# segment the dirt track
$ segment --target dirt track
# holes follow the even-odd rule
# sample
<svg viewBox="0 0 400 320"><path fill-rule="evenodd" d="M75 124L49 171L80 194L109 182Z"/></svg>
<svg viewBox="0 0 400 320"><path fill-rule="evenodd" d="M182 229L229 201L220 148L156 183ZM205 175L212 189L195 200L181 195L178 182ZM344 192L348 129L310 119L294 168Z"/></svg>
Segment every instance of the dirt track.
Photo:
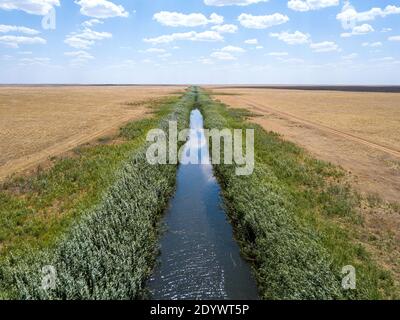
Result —
<svg viewBox="0 0 400 320"><path fill-rule="evenodd" d="M255 103L248 99L243 98L242 101L253 108L255 110L262 112L268 111L274 114L280 115L288 119L293 120L297 122L302 123L339 136L348 140L351 140L365 145L372 148L385 152L394 156L400 158L400 151L386 146L381 145L377 143L373 142L343 131L339 130L320 124L301 118L290 113L279 111L260 104Z"/></svg>

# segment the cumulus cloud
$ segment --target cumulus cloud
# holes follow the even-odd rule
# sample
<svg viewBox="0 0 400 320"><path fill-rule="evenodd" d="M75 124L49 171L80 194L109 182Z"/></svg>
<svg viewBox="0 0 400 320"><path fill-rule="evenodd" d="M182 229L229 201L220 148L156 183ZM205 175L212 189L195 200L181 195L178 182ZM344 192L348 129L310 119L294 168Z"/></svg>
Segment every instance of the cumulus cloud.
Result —
<svg viewBox="0 0 400 320"><path fill-rule="evenodd" d="M387 39L390 41L400 41L400 35L396 36L392 36Z"/></svg>
<svg viewBox="0 0 400 320"><path fill-rule="evenodd" d="M226 24L222 25L217 25L212 27L211 29L219 33L236 33L238 29L239 28L235 25L231 24Z"/></svg>
<svg viewBox="0 0 400 320"><path fill-rule="evenodd" d="M241 53L247 51L243 49L243 48L235 46L229 45L230 46L226 46L219 50L222 52Z"/></svg>
<svg viewBox="0 0 400 320"><path fill-rule="evenodd" d="M253 16L255 15L247 14L242 13L238 18L238 22L239 21L241 25L247 28L258 29L263 29L278 25L283 24L289 21L289 17L285 15L279 13L275 13L271 15Z"/></svg>
<svg viewBox="0 0 400 320"><path fill-rule="evenodd" d="M277 59L282 62L288 64L301 64L305 62L303 59L299 58L286 58L278 57Z"/></svg>
<svg viewBox="0 0 400 320"><path fill-rule="evenodd" d="M60 0L0 0L0 9L7 10L20 10L25 12L29 14L40 15L45 15L49 13L52 8L56 6L60 6Z"/></svg>
<svg viewBox="0 0 400 320"><path fill-rule="evenodd" d="M74 48L79 49L87 49L94 45L96 41L104 40L105 39L112 38L112 34L108 32L100 32L94 31L88 28L85 28L84 30L79 33L72 33L68 35L64 41L65 43Z"/></svg>
<svg viewBox="0 0 400 320"><path fill-rule="evenodd" d="M240 47L229 45L228 45L214 52L210 55L213 59L214 58L221 60L237 60L237 55L238 55L247 51L246 50Z"/></svg>
<svg viewBox="0 0 400 320"><path fill-rule="evenodd" d="M373 43L367 42L362 43L362 46L365 47L373 47L371 48L381 47L383 45L382 42L371 42Z"/></svg>
<svg viewBox="0 0 400 320"><path fill-rule="evenodd" d="M315 43L311 43L310 46L311 49L315 52L319 53L336 51L340 51L339 48L339 47L335 42L325 41L323 42Z"/></svg>
<svg viewBox="0 0 400 320"><path fill-rule="evenodd" d="M269 0L204 0L204 2L206 5L213 6L235 6L233 5L240 6L246 6L262 2L266 2Z"/></svg>
<svg viewBox="0 0 400 320"><path fill-rule="evenodd" d="M286 52L272 52L268 53L269 56L273 56L278 57L286 56L290 55Z"/></svg>
<svg viewBox="0 0 400 320"><path fill-rule="evenodd" d="M86 51L81 50L79 51L75 51L65 52L64 55L72 58L71 63L75 64L87 62L89 60L95 59L94 58L94 57Z"/></svg>
<svg viewBox="0 0 400 320"><path fill-rule="evenodd" d="M214 58L221 60L236 60L237 58L235 56L228 52L216 51L211 54L211 57Z"/></svg>
<svg viewBox="0 0 400 320"><path fill-rule="evenodd" d="M270 33L270 37L276 38L290 45L292 45L305 44L310 42L310 35L308 34L303 33L299 31L295 31L294 33L283 32L277 33Z"/></svg>
<svg viewBox="0 0 400 320"><path fill-rule="evenodd" d="M111 1L103 0L77 0L74 2L82 8L80 10L81 14L91 17L96 18L102 19L116 17L128 17L129 13L126 11L122 5L117 5Z"/></svg>
<svg viewBox="0 0 400 320"><path fill-rule="evenodd" d="M162 11L154 14L153 19L163 25L173 27L191 27L204 26L210 24L222 24L224 20L222 16L215 14L217 13L212 13L208 19L204 14L198 13L194 13L186 14L175 12Z"/></svg>
<svg viewBox="0 0 400 320"><path fill-rule="evenodd" d="M46 40L40 37L34 37L18 36L8 35L6 36L0 36L0 44L2 44L8 47L15 48L19 48L20 45L27 45L42 44L46 44Z"/></svg>
<svg viewBox="0 0 400 320"><path fill-rule="evenodd" d="M83 39L77 36L71 35L69 35L64 41L65 43L74 48L81 49L89 49L95 42L91 40L89 40Z"/></svg>
<svg viewBox="0 0 400 320"><path fill-rule="evenodd" d="M93 27L95 25L99 24L103 24L104 22L98 19L91 19L89 20L88 20L82 23L82 26L87 27Z"/></svg>
<svg viewBox="0 0 400 320"><path fill-rule="evenodd" d="M347 55L342 56L342 59L345 60L352 60L358 57L358 54L356 53L352 53Z"/></svg>
<svg viewBox="0 0 400 320"><path fill-rule="evenodd" d="M353 23L371 21L378 17L382 17L383 18L390 15L396 14L400 14L400 8L393 5L387 5L384 9L375 7L367 11L362 12L358 12L348 1L344 6L341 13L337 14L337 19L344 23L348 23L355 22Z"/></svg>
<svg viewBox="0 0 400 320"><path fill-rule="evenodd" d="M221 34L215 31L207 31L201 32L189 31L191 32L179 33L175 33L152 38L145 38L144 41L149 43L156 44L165 44L170 43L176 41L184 41L182 40L191 41L207 41L211 42L216 41L223 41Z"/></svg>
<svg viewBox="0 0 400 320"><path fill-rule="evenodd" d="M317 10L325 8L339 5L339 0L290 0L288 3L288 8L292 9L292 10L304 12L306 11Z"/></svg>
<svg viewBox="0 0 400 320"><path fill-rule="evenodd" d="M165 49L157 48L150 48L145 50L147 51L145 52L152 53L165 53L166 51Z"/></svg>
<svg viewBox="0 0 400 320"><path fill-rule="evenodd" d="M50 59L48 58L36 57L32 57L34 58L23 58L19 60L20 63L18 64L23 65L44 65L48 64L49 61L50 63Z"/></svg>
<svg viewBox="0 0 400 320"><path fill-rule="evenodd" d="M257 45L258 43L258 39L248 39L244 41L244 43L252 45Z"/></svg>
<svg viewBox="0 0 400 320"><path fill-rule="evenodd" d="M348 37L360 35L364 35L369 33L374 32L374 30L372 26L368 24L362 24L364 25L356 26L351 30L351 32L342 33L341 36L342 37Z"/></svg>
<svg viewBox="0 0 400 320"><path fill-rule="evenodd" d="M4 25L0 24L0 33L6 33L13 32L22 33L30 35L36 35L40 33L39 31L29 28L21 26L8 25Z"/></svg>

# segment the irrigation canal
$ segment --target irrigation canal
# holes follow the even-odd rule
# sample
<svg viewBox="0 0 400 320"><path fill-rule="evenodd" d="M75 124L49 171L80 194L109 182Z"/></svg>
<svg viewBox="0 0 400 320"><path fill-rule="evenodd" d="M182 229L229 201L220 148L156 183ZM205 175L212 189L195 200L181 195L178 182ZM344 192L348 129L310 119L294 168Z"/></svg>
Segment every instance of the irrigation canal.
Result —
<svg viewBox="0 0 400 320"><path fill-rule="evenodd" d="M203 117L198 109L192 111L190 118L190 127L195 130L184 147L184 155L194 151L202 155L202 164L180 164L177 176L177 191L171 200L164 219L166 230L161 239L161 252L154 273L147 283L152 299L164 300L197 299L244 299L253 300L258 299L257 287L249 266L240 255L239 248L234 238L232 228L224 211L218 183L213 174L212 167L209 161L209 153L203 130Z"/></svg>

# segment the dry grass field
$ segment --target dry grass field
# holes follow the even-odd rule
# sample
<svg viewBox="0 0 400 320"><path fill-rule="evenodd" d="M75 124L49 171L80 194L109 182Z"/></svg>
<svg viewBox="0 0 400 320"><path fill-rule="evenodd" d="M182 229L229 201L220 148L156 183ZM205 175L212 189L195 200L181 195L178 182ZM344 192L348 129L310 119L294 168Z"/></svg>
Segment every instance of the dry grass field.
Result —
<svg viewBox="0 0 400 320"><path fill-rule="evenodd" d="M252 120L267 130L279 133L285 139L300 145L316 157L340 166L349 172L348 180L364 198L359 209L363 218L363 223L353 227L353 232L359 240L373 255L374 259L385 268L392 271L399 284L400 281L400 136L400 93L378 93L356 92L283 90L285 89L211 88L215 98L234 108L247 108L257 115Z"/></svg>
<svg viewBox="0 0 400 320"><path fill-rule="evenodd" d="M233 107L246 108L261 116L253 119L267 130L280 133L287 139L301 145L319 158L339 165L353 173L354 181L359 190L371 194L377 194L389 201L400 201L400 93L382 93L296 90L274 89L238 88L212 88L216 98Z"/></svg>
<svg viewBox="0 0 400 320"><path fill-rule="evenodd" d="M124 123L137 118L143 117L146 113L146 105L152 101L173 93L183 91L183 87L130 86L90 87L0 87L0 180L13 173L27 169L40 163L52 156L58 155L79 145L108 134L117 129Z"/></svg>

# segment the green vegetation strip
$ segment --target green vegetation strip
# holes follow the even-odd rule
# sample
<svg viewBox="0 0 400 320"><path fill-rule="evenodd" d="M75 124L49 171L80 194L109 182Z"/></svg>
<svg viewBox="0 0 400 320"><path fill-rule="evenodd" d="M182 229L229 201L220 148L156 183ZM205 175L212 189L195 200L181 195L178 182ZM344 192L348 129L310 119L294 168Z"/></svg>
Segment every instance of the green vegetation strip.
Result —
<svg viewBox="0 0 400 320"><path fill-rule="evenodd" d="M245 121L251 114L245 110L229 109L220 103L213 100L203 91L199 98L198 103L205 119L205 128L255 129L255 170L251 176L235 176L235 166L225 165L215 165L214 169L222 188L228 212L244 255L251 261L258 283L261 296L265 299L376 299L392 297L395 293L391 276L378 268L364 248L352 238L351 226L362 222L357 212L358 198L344 182L342 171L326 163L313 159L302 149L291 143L284 141L276 134L264 131L261 127ZM356 290L343 290L341 269L349 264L356 268Z"/></svg>
<svg viewBox="0 0 400 320"><path fill-rule="evenodd" d="M88 147L77 150L74 157L58 161L53 168L28 178L15 179L4 185L0 192L0 245L0 298L39 299L135 299L144 297L144 285L153 267L157 249L159 219L175 187L176 165L149 165L146 160L147 143L145 139L148 130L157 127L168 131L168 121L177 119L180 130L188 126L189 114L194 102L195 93L189 90L181 99L173 98L155 109L155 117L131 123L121 129L121 136L128 140L124 143ZM42 267L52 266L56 272L55 288L44 290L42 284L43 278Z"/></svg>

